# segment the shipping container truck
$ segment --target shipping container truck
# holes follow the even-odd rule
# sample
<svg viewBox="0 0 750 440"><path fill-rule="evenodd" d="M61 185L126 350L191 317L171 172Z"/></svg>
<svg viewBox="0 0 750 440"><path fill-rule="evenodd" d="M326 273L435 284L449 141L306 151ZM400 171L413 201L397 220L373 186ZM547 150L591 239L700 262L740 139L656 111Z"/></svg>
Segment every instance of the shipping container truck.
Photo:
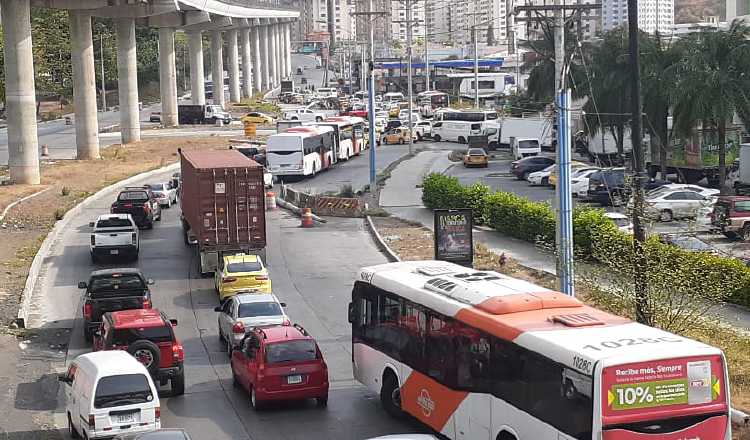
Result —
<svg viewBox="0 0 750 440"><path fill-rule="evenodd" d="M187 124L214 124L217 120L221 120L225 124L231 123L232 119L231 114L223 110L221 106L217 105L199 105L185 104L178 106L178 123L182 125Z"/></svg>
<svg viewBox="0 0 750 440"><path fill-rule="evenodd" d="M265 260L266 233L263 167L236 150L194 151L179 151L181 158L181 172L182 184L180 198L182 227L186 244L195 245L198 251L200 274L206 276L213 274L224 254L248 253L257 254Z"/></svg>

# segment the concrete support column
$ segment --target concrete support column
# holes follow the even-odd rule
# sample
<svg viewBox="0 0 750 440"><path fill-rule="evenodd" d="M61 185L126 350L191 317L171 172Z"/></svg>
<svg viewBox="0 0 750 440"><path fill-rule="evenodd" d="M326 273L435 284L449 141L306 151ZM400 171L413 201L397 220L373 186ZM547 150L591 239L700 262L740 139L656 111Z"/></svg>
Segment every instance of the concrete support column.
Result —
<svg viewBox="0 0 750 440"><path fill-rule="evenodd" d="M269 26L259 26L260 34L260 44L261 62L262 84L261 88L265 90L272 88L270 77L270 61L271 57L270 53L269 32Z"/></svg>
<svg viewBox="0 0 750 440"><path fill-rule="evenodd" d="M73 101L74 105L77 155L77 159L84 160L99 158L99 146L97 108L96 83L92 34L91 15L81 10L70 10L69 14L71 45L71 59L73 79Z"/></svg>
<svg viewBox="0 0 750 440"><path fill-rule="evenodd" d="M135 20L131 18L120 18L115 20L116 24L117 56L118 80L118 90L120 117L121 141L124 144L140 141L140 127L137 70L137 61L135 27Z"/></svg>
<svg viewBox="0 0 750 440"><path fill-rule="evenodd" d="M284 38L285 40L285 50L287 70L287 75L291 77L293 73L292 68L291 55L292 51L291 42L291 28L292 24L288 22L285 26Z"/></svg>
<svg viewBox="0 0 750 440"><path fill-rule="evenodd" d="M165 127L174 127L178 125L178 102L177 93L174 39L174 29L168 28L159 28L159 58L160 86L161 108L162 106L161 121Z"/></svg>
<svg viewBox="0 0 750 440"><path fill-rule="evenodd" d="M283 53L281 34L281 29L282 25L277 23L275 26L275 33L276 55L276 66L277 80L277 84L280 84L280 82L285 76L284 72Z"/></svg>
<svg viewBox="0 0 750 440"><path fill-rule="evenodd" d="M204 68L203 51L202 36L200 31L191 31L187 33L188 41L189 60L190 68L191 92L191 103L197 105L205 105L205 83Z"/></svg>
<svg viewBox="0 0 750 440"><path fill-rule="evenodd" d="M242 63L242 75L243 79L242 84L242 97L248 98L252 96L252 92L253 74L251 68L250 30L249 28L243 28L239 30L240 34L240 43Z"/></svg>
<svg viewBox="0 0 750 440"><path fill-rule="evenodd" d="M278 83L278 59L276 26L273 24L268 27L269 31L269 74L271 81L271 88L277 87Z"/></svg>
<svg viewBox="0 0 750 440"><path fill-rule="evenodd" d="M39 150L37 134L35 86L30 19L30 0L1 0L0 7L2 16L4 47L4 67L6 91L6 111L8 127L8 161L11 182L19 184L40 184L39 159Z"/></svg>
<svg viewBox="0 0 750 440"><path fill-rule="evenodd" d="M250 28L250 37L251 45L254 80L254 90L259 92L263 90L262 75L262 68L260 42L260 26L254 26Z"/></svg>
<svg viewBox="0 0 750 440"><path fill-rule="evenodd" d="M223 65L223 47L222 32L217 30L211 31L211 55L213 94L213 103L219 105L223 108L225 105Z"/></svg>
<svg viewBox="0 0 750 440"><path fill-rule="evenodd" d="M238 49L238 32L235 28L226 32L226 36L228 40L228 64L230 101L237 103L240 101L240 71Z"/></svg>

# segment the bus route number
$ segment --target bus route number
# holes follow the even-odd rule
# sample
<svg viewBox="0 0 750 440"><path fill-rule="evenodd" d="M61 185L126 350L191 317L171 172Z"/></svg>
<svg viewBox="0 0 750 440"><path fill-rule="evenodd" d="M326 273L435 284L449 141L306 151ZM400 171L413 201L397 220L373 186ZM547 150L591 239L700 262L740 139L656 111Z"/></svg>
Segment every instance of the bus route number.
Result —
<svg viewBox="0 0 750 440"><path fill-rule="evenodd" d="M592 363L590 360L577 356L573 356L573 367L587 374L591 374Z"/></svg>
<svg viewBox="0 0 750 440"><path fill-rule="evenodd" d="M589 349L597 351L602 351L605 349L616 349L629 346L648 344L654 344L668 342L666 343L682 342L682 339L675 337L664 336L666 337L650 338L625 338L608 341L602 341L594 345L586 345L582 347L585 349Z"/></svg>

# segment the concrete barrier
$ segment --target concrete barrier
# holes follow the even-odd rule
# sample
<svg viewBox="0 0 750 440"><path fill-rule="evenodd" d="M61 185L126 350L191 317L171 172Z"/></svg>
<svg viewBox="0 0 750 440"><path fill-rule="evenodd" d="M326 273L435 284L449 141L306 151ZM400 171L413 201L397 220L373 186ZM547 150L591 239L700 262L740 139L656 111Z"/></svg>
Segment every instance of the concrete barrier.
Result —
<svg viewBox="0 0 750 440"><path fill-rule="evenodd" d="M330 197L320 196L315 198L314 211L319 215L323 215L345 217L360 217L362 214L360 200L355 198Z"/></svg>

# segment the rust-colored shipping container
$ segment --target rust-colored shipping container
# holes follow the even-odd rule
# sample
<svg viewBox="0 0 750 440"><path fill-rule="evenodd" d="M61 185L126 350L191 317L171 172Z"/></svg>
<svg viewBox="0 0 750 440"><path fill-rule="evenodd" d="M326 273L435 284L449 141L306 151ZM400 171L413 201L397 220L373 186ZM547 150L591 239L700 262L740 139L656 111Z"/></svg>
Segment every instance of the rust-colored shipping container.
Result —
<svg viewBox="0 0 750 440"><path fill-rule="evenodd" d="M257 253L266 247L265 207L263 169L261 165L235 150L208 150L206 151L181 151L181 174L182 184L180 198L182 213L182 221L186 242L197 243L200 260L201 274L207 274L215 271L222 253L248 252Z"/></svg>

